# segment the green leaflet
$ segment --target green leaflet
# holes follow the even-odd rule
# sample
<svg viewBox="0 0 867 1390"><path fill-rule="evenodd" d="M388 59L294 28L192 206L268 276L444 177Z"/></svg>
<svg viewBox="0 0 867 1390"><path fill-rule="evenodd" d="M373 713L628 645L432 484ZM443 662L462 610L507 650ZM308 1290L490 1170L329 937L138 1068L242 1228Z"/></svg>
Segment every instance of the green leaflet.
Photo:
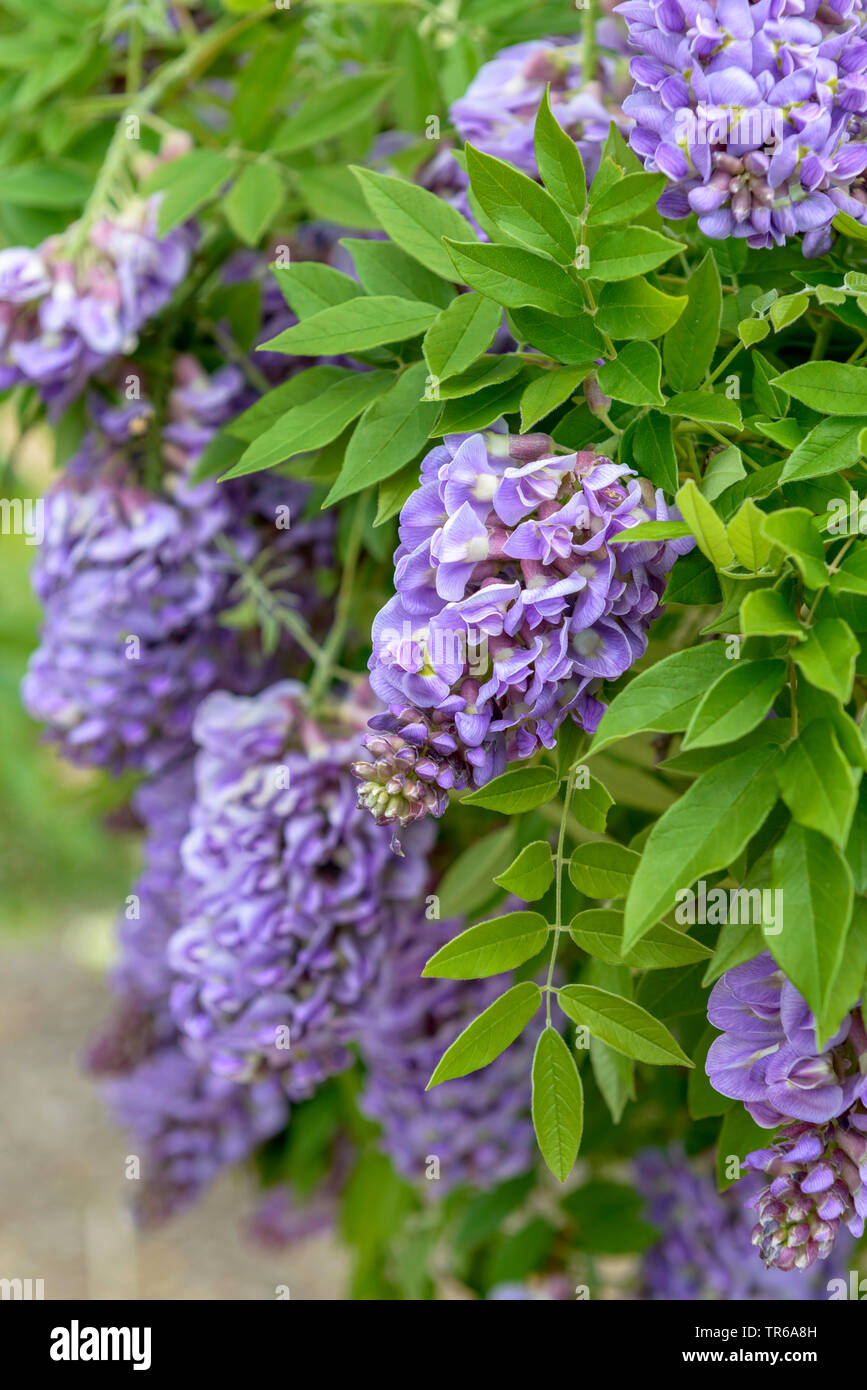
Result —
<svg viewBox="0 0 867 1390"><path fill-rule="evenodd" d="M587 985L568 985L558 991L557 998L561 1008L574 1023L588 1028L589 1032L628 1057L657 1065L693 1065L667 1028L644 1009L632 1001L596 987Z"/></svg>
<svg viewBox="0 0 867 1390"><path fill-rule="evenodd" d="M611 701L591 744L590 753L597 753L618 740L643 731L671 732L685 729L696 705L712 681L730 667L723 643L712 642L666 657L636 677Z"/></svg>
<svg viewBox="0 0 867 1390"><path fill-rule="evenodd" d="M534 912L513 912L469 928L443 947L427 962L422 974L429 977L456 979L471 979L484 978L515 968L539 953L546 942L549 928L544 916Z"/></svg>
<svg viewBox="0 0 867 1390"><path fill-rule="evenodd" d="M676 890L688 888L699 876L724 867L740 853L750 838L759 830L776 799L776 787L772 772L779 758L779 749L768 744L735 756L702 775L655 823L643 851L641 862L630 887L625 910L624 947L627 951L674 903Z"/></svg>
<svg viewBox="0 0 867 1390"><path fill-rule="evenodd" d="M547 1165L560 1182L565 1182L574 1164L580 1145L583 1126L583 1090L575 1061L567 1045L552 1026L543 1030L537 1043L532 1066L532 1118L540 1149Z"/></svg>
<svg viewBox="0 0 867 1390"><path fill-rule="evenodd" d="M492 1003L483 1013L468 1025L446 1051L435 1070L427 1089L451 1079L466 1075L487 1065L517 1038L539 1007L542 997L539 987L532 982L526 981L514 986Z"/></svg>

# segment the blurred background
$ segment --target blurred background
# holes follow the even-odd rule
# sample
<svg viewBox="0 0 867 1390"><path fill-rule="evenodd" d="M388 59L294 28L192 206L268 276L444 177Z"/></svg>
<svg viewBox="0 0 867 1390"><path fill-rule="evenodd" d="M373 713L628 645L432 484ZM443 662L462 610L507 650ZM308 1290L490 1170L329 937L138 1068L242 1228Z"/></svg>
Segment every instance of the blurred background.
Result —
<svg viewBox="0 0 867 1390"><path fill-rule="evenodd" d="M37 637L39 611L27 578L34 551L23 536L0 534L0 985L0 1271L0 1277L43 1279L46 1299L273 1299L277 1286L288 1286L292 1297L337 1300L345 1295L347 1262L335 1238L316 1235L281 1251L263 1250L247 1240L238 1215L253 1206L254 1188L250 1174L231 1169L189 1210L156 1232L135 1229L128 1213L124 1134L111 1120L93 1079L82 1072L81 1058L98 1022L110 1012L110 996L104 973L112 960L114 927L139 859L135 836L125 832L125 785L72 767L41 742L39 730L22 709L18 687ZM10 410L0 412L0 455L5 473L13 459L24 496L40 496L52 472L49 434L32 430L22 448Z"/></svg>

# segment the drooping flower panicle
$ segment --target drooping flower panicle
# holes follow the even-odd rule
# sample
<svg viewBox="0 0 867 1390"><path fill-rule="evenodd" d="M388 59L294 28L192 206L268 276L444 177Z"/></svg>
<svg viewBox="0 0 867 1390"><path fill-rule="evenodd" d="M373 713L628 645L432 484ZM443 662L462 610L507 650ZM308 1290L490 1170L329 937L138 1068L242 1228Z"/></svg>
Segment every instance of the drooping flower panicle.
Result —
<svg viewBox="0 0 867 1390"><path fill-rule="evenodd" d="M547 435L512 436L493 430L480 434L447 436L422 462L420 485L401 510L395 577L397 593L374 619L370 685L390 709L372 721L374 733L365 741L374 761L356 764L360 801L382 822L408 822L429 813L441 816L452 788L488 782L511 762L553 745L557 728L568 715L592 732L604 709L597 696L604 680L617 679L645 651L647 626L659 609L667 572L692 540L614 545L615 536L644 521L670 518L662 491L635 477L629 468L589 453L559 454Z"/></svg>
<svg viewBox="0 0 867 1390"><path fill-rule="evenodd" d="M406 837L403 858L391 852L390 837L356 807L355 786L347 767L358 746L367 703L360 695L314 718L306 708L304 687L284 680L249 698L218 692L203 701L196 716L196 796L182 852L187 881L185 921L170 943L170 962L179 977L173 991L173 1010L189 1048L217 1073L236 1081L277 1073L292 1098L307 1097L323 1079L349 1064L348 1043L357 1036L360 1016L394 936L397 915L419 900L426 882L428 834L424 830Z"/></svg>

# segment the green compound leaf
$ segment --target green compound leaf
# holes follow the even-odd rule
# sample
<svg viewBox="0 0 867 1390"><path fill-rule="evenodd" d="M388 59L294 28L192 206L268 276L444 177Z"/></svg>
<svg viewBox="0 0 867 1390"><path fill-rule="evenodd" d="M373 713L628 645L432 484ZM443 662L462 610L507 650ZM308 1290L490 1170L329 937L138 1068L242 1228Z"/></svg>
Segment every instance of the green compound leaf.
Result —
<svg viewBox="0 0 867 1390"><path fill-rule="evenodd" d="M663 969L686 965L711 958L712 952L702 944L680 931L661 923L655 924L641 940L624 955L622 948L623 914L612 909L590 909L576 915L569 926L570 934L577 945L596 958L613 965L623 964L643 969Z"/></svg>
<svg viewBox="0 0 867 1390"><path fill-rule="evenodd" d="M566 1043L553 1027L548 1026L542 1032L537 1043L532 1066L532 1116L539 1147L547 1166L560 1182L565 1182L574 1165L580 1147L583 1125L583 1090L576 1063Z"/></svg>
<svg viewBox="0 0 867 1390"><path fill-rule="evenodd" d="M365 351L377 346L407 339L423 332L440 313L438 307L389 296L360 296L324 309L288 329L260 346L263 350L283 352L301 356L335 355Z"/></svg>
<svg viewBox="0 0 867 1390"><path fill-rule="evenodd" d="M582 159L577 145L563 129L551 111L547 86L537 114L534 135L534 144L538 168L545 186L557 204L572 216L581 217L586 204L586 180Z"/></svg>
<svg viewBox="0 0 867 1390"><path fill-rule="evenodd" d="M541 989L535 984L526 980L514 986L496 1000L480 1015L468 1025L446 1051L439 1063L426 1089L471 1073L487 1065L515 1040L539 1008L542 998Z"/></svg>
<svg viewBox="0 0 867 1390"><path fill-rule="evenodd" d="M712 254L708 253L691 275L686 287L688 302L680 318L664 337L663 350L666 377L675 391L685 392L697 387L710 368L718 340L722 309L722 294L719 272Z"/></svg>
<svg viewBox="0 0 867 1390"><path fill-rule="evenodd" d="M674 326L687 305L686 295L675 297L663 294L642 277L604 285L600 293L596 321L599 328L615 339L653 339L662 335Z"/></svg>

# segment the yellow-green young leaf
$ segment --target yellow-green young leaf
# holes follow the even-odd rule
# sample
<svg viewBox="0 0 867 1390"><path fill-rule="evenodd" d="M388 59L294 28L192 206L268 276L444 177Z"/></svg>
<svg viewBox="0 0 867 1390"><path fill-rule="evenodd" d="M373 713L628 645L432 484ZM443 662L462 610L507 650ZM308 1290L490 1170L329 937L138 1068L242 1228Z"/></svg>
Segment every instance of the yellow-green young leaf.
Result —
<svg viewBox="0 0 867 1390"><path fill-rule="evenodd" d="M573 885L586 896L597 899L615 899L625 897L632 877L640 861L640 855L620 844L598 841L580 845L574 850L570 861L569 874Z"/></svg>
<svg viewBox="0 0 867 1390"><path fill-rule="evenodd" d="M747 498L727 526L727 539L736 558L741 566L752 573L756 573L766 567L773 551L773 547L762 531L764 515L751 498Z"/></svg>
<svg viewBox="0 0 867 1390"><path fill-rule="evenodd" d="M764 518L763 534L785 554L793 558L807 586L815 590L828 584L828 571L825 563L824 548L812 515L806 508L789 508L772 513Z"/></svg>
<svg viewBox="0 0 867 1390"><path fill-rule="evenodd" d="M570 933L577 946L596 958L614 966L622 964L642 969L661 969L687 965L712 957L712 951L686 934L662 923L655 924L637 944L624 955L622 949L623 913L610 909L590 909L576 915L569 926Z"/></svg>
<svg viewBox="0 0 867 1390"><path fill-rule="evenodd" d="M661 916L674 905L677 890L691 885L698 877L728 866L763 824L777 797L773 771L780 754L778 747L763 744L721 762L697 779L653 826L628 893L625 911L624 950L629 950Z"/></svg>
<svg viewBox="0 0 867 1390"><path fill-rule="evenodd" d="M711 505L702 495L693 479L688 479L676 494L676 502L700 549L718 570L728 568L733 562L734 556L726 534L726 527Z"/></svg>
<svg viewBox="0 0 867 1390"><path fill-rule="evenodd" d="M807 309L809 305L809 294L804 292L779 297L771 306L770 315L775 331L779 331L795 322Z"/></svg>
<svg viewBox="0 0 867 1390"><path fill-rule="evenodd" d="M781 594L775 590L765 589L758 589L747 594L740 608L741 633L745 636L760 636L793 635L803 639L804 631L791 609Z"/></svg>
<svg viewBox="0 0 867 1390"><path fill-rule="evenodd" d="M542 914L531 912L514 912L479 924L470 928L442 947L427 963L422 973L428 977L455 979L472 979L483 978L513 969L536 955L544 946L548 933L548 925Z"/></svg>
<svg viewBox="0 0 867 1390"><path fill-rule="evenodd" d="M554 797L560 782L553 769L545 766L512 768L462 799L462 804L476 805L506 814L518 814L543 804Z"/></svg>
<svg viewBox="0 0 867 1390"><path fill-rule="evenodd" d="M819 619L809 631L806 640L793 652L794 660L811 684L835 696L844 704L851 698L856 660L860 650L858 640L844 620L837 618Z"/></svg>
<svg viewBox="0 0 867 1390"><path fill-rule="evenodd" d="M494 880L497 884L525 901L535 901L542 897L551 885L554 875L554 866L550 845L544 841L535 841L525 846L512 864Z"/></svg>
<svg viewBox="0 0 867 1390"><path fill-rule="evenodd" d="M681 744L684 749L729 743L746 734L764 719L783 686L787 672L786 662L779 660L754 661L738 660L709 689L696 708Z"/></svg>
<svg viewBox="0 0 867 1390"><path fill-rule="evenodd" d="M557 998L561 1008L574 1023L588 1028L589 1032L628 1057L655 1065L693 1065L667 1028L644 1009L630 1000L593 986L585 985L568 985L558 991Z"/></svg>
<svg viewBox="0 0 867 1390"><path fill-rule="evenodd" d="M828 836L842 849L847 842L855 810L860 777L844 758L830 722L826 720L815 720L806 727L786 751L784 760L777 773L782 798L798 823Z"/></svg>
<svg viewBox="0 0 867 1390"><path fill-rule="evenodd" d="M443 1055L426 1089L448 1080L458 1078L486 1066L516 1039L539 1008L542 998L541 990L534 982L524 981L514 986L501 996L465 1028Z"/></svg>
<svg viewBox="0 0 867 1390"><path fill-rule="evenodd" d="M532 1068L532 1118L540 1150L549 1169L561 1182L565 1181L572 1169L579 1150L583 1126L583 1091L576 1064L568 1047L556 1030L548 1025L542 1032L537 1043Z"/></svg>
<svg viewBox="0 0 867 1390"><path fill-rule="evenodd" d="M614 803L614 799L603 784L595 777L586 775L586 786L583 781L577 785L572 798L571 810L580 824L593 831L600 833L605 830L609 810Z"/></svg>

